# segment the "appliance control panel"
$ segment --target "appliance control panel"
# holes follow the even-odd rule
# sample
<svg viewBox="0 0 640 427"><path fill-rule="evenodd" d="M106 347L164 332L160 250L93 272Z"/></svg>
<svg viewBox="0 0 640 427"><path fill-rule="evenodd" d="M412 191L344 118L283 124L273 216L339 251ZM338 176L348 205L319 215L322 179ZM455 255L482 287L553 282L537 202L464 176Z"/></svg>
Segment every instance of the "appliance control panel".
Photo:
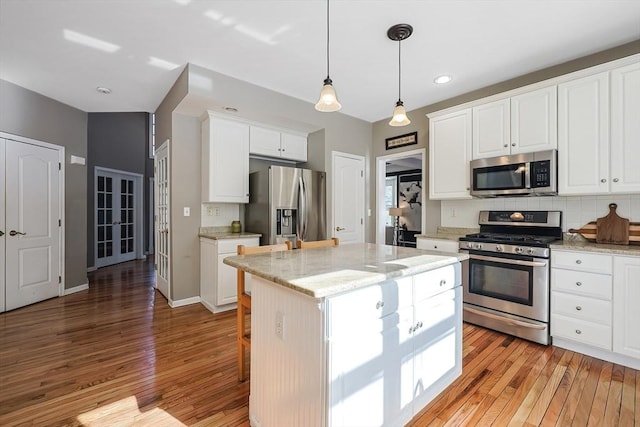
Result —
<svg viewBox="0 0 640 427"><path fill-rule="evenodd" d="M549 248L541 247L515 246L517 245L476 242L466 241L459 241L459 248L463 250L468 250L489 252L520 255L542 258L549 258Z"/></svg>

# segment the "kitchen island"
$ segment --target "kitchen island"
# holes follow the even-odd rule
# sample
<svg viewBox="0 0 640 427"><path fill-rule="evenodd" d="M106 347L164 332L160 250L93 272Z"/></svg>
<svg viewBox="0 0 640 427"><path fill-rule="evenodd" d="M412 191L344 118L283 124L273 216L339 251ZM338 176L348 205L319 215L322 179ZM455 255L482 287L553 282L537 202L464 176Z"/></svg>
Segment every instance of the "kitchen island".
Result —
<svg viewBox="0 0 640 427"><path fill-rule="evenodd" d="M460 261L468 258L466 254L442 254L409 248L367 244L349 244L339 246L224 258L224 263L252 274L250 422L252 426L403 426L460 374L462 367L462 314Z"/></svg>

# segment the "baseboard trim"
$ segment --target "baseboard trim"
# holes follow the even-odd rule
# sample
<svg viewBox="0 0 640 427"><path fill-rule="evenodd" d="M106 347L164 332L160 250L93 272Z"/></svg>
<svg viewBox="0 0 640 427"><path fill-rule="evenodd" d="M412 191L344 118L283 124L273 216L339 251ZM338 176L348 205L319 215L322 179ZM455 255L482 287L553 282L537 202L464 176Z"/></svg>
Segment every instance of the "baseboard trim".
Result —
<svg viewBox="0 0 640 427"><path fill-rule="evenodd" d="M175 308L193 304L200 303L201 301L200 296L195 296L197 297L193 297L179 300L168 300L169 304L171 308Z"/></svg>
<svg viewBox="0 0 640 427"><path fill-rule="evenodd" d="M67 289L64 290L64 296L90 289L88 283L80 285Z"/></svg>
<svg viewBox="0 0 640 427"><path fill-rule="evenodd" d="M634 358L629 356L623 355L606 350L594 347L581 343L557 337L552 337L552 345L583 354L589 356L635 369L640 371L640 360Z"/></svg>
<svg viewBox="0 0 640 427"><path fill-rule="evenodd" d="M97 270L97 267L93 266L91 266L87 268L87 272L92 272Z"/></svg>

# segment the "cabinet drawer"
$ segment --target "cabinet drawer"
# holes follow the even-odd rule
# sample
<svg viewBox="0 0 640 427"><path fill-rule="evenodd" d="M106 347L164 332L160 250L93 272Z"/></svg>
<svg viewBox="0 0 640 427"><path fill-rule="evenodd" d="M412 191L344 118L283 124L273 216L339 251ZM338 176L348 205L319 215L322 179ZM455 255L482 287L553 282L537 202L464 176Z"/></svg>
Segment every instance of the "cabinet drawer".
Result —
<svg viewBox="0 0 640 427"><path fill-rule="evenodd" d="M328 299L328 312L332 323L338 327L363 320L378 319L395 312L400 308L412 305L412 277L405 277L394 280L390 280Z"/></svg>
<svg viewBox="0 0 640 427"><path fill-rule="evenodd" d="M226 253L230 253L237 254L237 245L254 246L259 246L259 238L255 237L256 238L251 237L249 238L227 239L218 239L218 254Z"/></svg>
<svg viewBox="0 0 640 427"><path fill-rule="evenodd" d="M561 292L551 292L551 312L554 314L559 314L604 325L611 325L612 309L611 302L598 299Z"/></svg>
<svg viewBox="0 0 640 427"><path fill-rule="evenodd" d="M450 252L457 253L459 248L459 243L456 241L436 239L417 238L417 249L431 250L441 252Z"/></svg>
<svg viewBox="0 0 640 427"><path fill-rule="evenodd" d="M453 288L461 282L460 264L458 263L423 273L414 276L414 285L413 293L415 302L419 302L431 296Z"/></svg>
<svg viewBox="0 0 640 427"><path fill-rule="evenodd" d="M552 314L551 319L551 335L555 337L560 337L595 346L611 351L611 326L605 326L590 322L576 319L556 314Z"/></svg>
<svg viewBox="0 0 640 427"><path fill-rule="evenodd" d="M611 300L612 292L612 276L608 275L553 268L551 270L551 289L555 291L571 292L572 293L599 298L607 300Z"/></svg>
<svg viewBox="0 0 640 427"><path fill-rule="evenodd" d="M591 272L605 274L612 274L612 258L610 255L582 252L562 251L552 250L551 255L551 266L564 268L579 271Z"/></svg>

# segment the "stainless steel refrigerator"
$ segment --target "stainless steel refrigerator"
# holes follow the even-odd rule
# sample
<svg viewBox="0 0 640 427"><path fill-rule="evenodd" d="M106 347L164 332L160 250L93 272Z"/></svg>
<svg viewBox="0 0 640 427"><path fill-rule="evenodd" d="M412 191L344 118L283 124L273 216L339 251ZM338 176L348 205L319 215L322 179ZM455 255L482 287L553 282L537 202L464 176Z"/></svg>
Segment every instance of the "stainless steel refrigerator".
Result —
<svg viewBox="0 0 640 427"><path fill-rule="evenodd" d="M245 230L262 234L261 241L262 245L282 243L288 240L296 247L296 240L313 241L326 239L326 173L312 170L271 165L268 169L251 173L249 177L249 188L250 192L249 203L245 208Z"/></svg>

